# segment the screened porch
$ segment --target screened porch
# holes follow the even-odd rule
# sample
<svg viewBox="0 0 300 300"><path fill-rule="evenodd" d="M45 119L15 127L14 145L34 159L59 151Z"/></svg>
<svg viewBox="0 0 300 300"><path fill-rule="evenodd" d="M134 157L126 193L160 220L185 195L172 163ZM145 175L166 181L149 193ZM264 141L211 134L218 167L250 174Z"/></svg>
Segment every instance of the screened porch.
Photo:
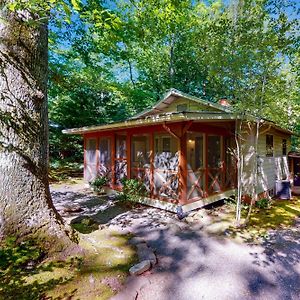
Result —
<svg viewBox="0 0 300 300"><path fill-rule="evenodd" d="M85 150L84 161L85 179L90 182L98 175L108 177L111 189L122 190L122 178L135 178L144 184L148 198L160 200L182 205L205 199L236 187L236 163L232 153L234 148L233 125L229 123L213 125L201 122L189 122L165 124L122 130L90 133L85 135Z"/></svg>

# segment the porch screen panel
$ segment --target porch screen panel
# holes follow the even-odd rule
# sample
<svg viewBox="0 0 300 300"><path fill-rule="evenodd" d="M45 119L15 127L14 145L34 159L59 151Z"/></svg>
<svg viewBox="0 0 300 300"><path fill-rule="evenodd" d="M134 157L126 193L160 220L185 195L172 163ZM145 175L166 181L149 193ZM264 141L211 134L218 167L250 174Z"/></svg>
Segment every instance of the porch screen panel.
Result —
<svg viewBox="0 0 300 300"><path fill-rule="evenodd" d="M97 142L96 138L90 138L86 140L85 160L86 158L85 165L85 180L90 181L91 181L96 177L97 173L97 159L96 154Z"/></svg>
<svg viewBox="0 0 300 300"><path fill-rule="evenodd" d="M225 178L224 185L225 183L225 188L234 188L236 185L236 177L237 171L236 160L234 154L235 144L234 139L230 137L226 137L224 140L225 156Z"/></svg>
<svg viewBox="0 0 300 300"><path fill-rule="evenodd" d="M111 139L109 138L100 138L99 143L99 167L98 172L100 176L104 176L108 177L109 181L111 178Z"/></svg>
<svg viewBox="0 0 300 300"><path fill-rule="evenodd" d="M221 137L219 136L208 136L207 141L207 166L208 170L207 172L208 176L207 181L208 179L208 194L220 192L221 191L222 181L222 172L221 151Z"/></svg>
<svg viewBox="0 0 300 300"><path fill-rule="evenodd" d="M187 194L187 200L198 200L204 197L205 191L205 176L204 153L204 139L202 133L188 133L187 138L187 160L188 176L187 185L188 189Z"/></svg>
<svg viewBox="0 0 300 300"><path fill-rule="evenodd" d="M121 180L125 177L127 177L127 158L126 139L126 135L116 135L116 150L115 169L115 176L116 184L121 184Z"/></svg>
<svg viewBox="0 0 300 300"><path fill-rule="evenodd" d="M175 202L177 202L179 197L178 195L179 193L178 188L179 184L178 175L178 141L172 136L168 134L156 134L154 138L154 196L162 200L166 200L171 199Z"/></svg>
<svg viewBox="0 0 300 300"><path fill-rule="evenodd" d="M131 174L132 178L135 178L144 183L144 185L148 193L150 193L150 177L151 179L150 170L150 160L149 139L149 135L133 135L131 138Z"/></svg>

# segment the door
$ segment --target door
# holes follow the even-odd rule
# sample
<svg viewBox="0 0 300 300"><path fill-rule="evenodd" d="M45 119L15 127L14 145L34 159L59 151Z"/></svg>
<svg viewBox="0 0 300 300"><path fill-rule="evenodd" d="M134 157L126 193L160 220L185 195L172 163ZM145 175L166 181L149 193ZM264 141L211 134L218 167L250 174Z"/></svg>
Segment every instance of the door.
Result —
<svg viewBox="0 0 300 300"><path fill-rule="evenodd" d="M205 197L205 188L206 184L204 155L204 137L202 133L189 132L187 136L187 167L188 171L187 186L188 190L187 195L187 201L195 201Z"/></svg>
<svg viewBox="0 0 300 300"><path fill-rule="evenodd" d="M208 185L208 194L217 193L221 191L222 181L222 170L221 151L222 149L221 136L209 135L207 138L207 171L208 179L207 177L208 182L207 187Z"/></svg>

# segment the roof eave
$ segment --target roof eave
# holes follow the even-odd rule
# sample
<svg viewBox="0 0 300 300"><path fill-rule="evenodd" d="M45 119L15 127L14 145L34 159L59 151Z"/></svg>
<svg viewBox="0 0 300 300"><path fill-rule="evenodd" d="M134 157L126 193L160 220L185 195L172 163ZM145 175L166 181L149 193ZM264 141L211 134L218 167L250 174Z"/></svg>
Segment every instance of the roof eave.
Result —
<svg viewBox="0 0 300 300"><path fill-rule="evenodd" d="M145 126L150 125L161 124L165 122L178 122L188 120L203 121L207 120L209 121L232 120L236 119L236 115L225 113L204 113L206 114L193 112L183 113L170 113L162 115L154 115L148 116L144 118L128 120L127 121L114 123L103 125L84 127L78 128L66 129L62 131L65 134L84 134L99 131L104 131L118 129L124 129L133 127L138 126Z"/></svg>

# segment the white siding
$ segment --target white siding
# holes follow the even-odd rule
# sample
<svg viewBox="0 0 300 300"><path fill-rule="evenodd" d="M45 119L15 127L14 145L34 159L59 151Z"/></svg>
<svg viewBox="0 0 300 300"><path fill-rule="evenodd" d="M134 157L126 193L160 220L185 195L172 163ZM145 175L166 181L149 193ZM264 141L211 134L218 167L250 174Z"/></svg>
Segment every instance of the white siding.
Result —
<svg viewBox="0 0 300 300"><path fill-rule="evenodd" d="M287 153L290 149L290 136L271 129L261 128L262 135L261 133L258 140L258 193L261 193L265 191L274 189L276 180L280 180L289 178L289 174L287 156L282 156L282 140L287 139ZM251 194L254 182L255 158L255 129L247 127L247 131L245 127L243 129L243 142L244 164L244 172L242 178L244 189L244 194ZM273 157L266 156L266 137L267 133L273 135Z"/></svg>

